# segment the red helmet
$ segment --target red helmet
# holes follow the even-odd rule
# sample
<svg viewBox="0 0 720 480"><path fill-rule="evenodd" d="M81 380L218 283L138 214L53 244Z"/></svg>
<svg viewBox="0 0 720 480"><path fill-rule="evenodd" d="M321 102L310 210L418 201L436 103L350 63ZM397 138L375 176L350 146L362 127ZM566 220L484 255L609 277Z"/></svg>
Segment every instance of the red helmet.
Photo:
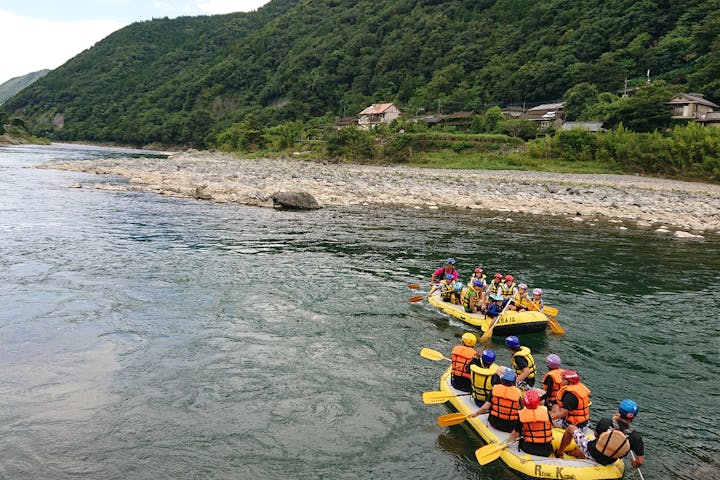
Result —
<svg viewBox="0 0 720 480"><path fill-rule="evenodd" d="M576 371L572 370L564 370L561 375L562 379L565 379L568 383L573 384L578 384L580 381L580 377L578 373Z"/></svg>
<svg viewBox="0 0 720 480"><path fill-rule="evenodd" d="M514 281L514 277L513 276L508 274L508 275L505 276L504 279L506 282L512 282Z"/></svg>
<svg viewBox="0 0 720 480"><path fill-rule="evenodd" d="M502 274L498 273L497 272L494 276L494 278L497 278L502 279Z"/></svg>
<svg viewBox="0 0 720 480"><path fill-rule="evenodd" d="M531 409L535 409L539 406L540 402L540 398L538 394L535 390L527 390L523 395L522 399L523 401L523 405L527 408Z"/></svg>
<svg viewBox="0 0 720 480"><path fill-rule="evenodd" d="M476 273L483 273L483 269L478 267L479 268L475 268L474 271Z"/></svg>

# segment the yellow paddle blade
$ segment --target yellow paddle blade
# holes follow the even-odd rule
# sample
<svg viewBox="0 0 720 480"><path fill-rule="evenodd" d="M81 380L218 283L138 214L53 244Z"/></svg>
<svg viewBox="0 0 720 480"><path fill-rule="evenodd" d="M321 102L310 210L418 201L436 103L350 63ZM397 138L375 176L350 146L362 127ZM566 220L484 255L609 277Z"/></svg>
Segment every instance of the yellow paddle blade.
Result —
<svg viewBox="0 0 720 480"><path fill-rule="evenodd" d="M446 402L455 396L454 394L449 394L444 392L438 391L430 391L428 392L423 392L422 397L424 404L438 404Z"/></svg>
<svg viewBox="0 0 720 480"><path fill-rule="evenodd" d="M545 305L543 308L543 312L547 315L556 316L558 315L559 311L556 307L548 306L550 305Z"/></svg>
<svg viewBox="0 0 720 480"><path fill-rule="evenodd" d="M460 413L453 413L449 414L438 416L438 426L445 427L455 425L462 423L467 419L467 415Z"/></svg>
<svg viewBox="0 0 720 480"><path fill-rule="evenodd" d="M502 443L498 444L490 444L480 448L476 450L475 454L478 462L481 465L485 465L497 459L505 448L507 447L507 443Z"/></svg>
<svg viewBox="0 0 720 480"><path fill-rule="evenodd" d="M557 334L565 334L566 330L560 325L556 319L549 315L545 315L548 319L548 324L553 332Z"/></svg>
<svg viewBox="0 0 720 480"><path fill-rule="evenodd" d="M419 289L422 287L418 284L414 283L410 283L409 285L408 283L408 288L413 289Z"/></svg>
<svg viewBox="0 0 720 480"><path fill-rule="evenodd" d="M412 303L416 303L421 301L426 297L422 296L414 296L407 299Z"/></svg>
<svg viewBox="0 0 720 480"><path fill-rule="evenodd" d="M420 350L420 355L424 358L437 361L438 360L444 360L451 361L451 359L447 358L439 351L428 348L424 348Z"/></svg>
<svg viewBox="0 0 720 480"><path fill-rule="evenodd" d="M492 336L493 330L500 317L500 315L498 315L489 325L487 330L482 334L481 339L490 339Z"/></svg>

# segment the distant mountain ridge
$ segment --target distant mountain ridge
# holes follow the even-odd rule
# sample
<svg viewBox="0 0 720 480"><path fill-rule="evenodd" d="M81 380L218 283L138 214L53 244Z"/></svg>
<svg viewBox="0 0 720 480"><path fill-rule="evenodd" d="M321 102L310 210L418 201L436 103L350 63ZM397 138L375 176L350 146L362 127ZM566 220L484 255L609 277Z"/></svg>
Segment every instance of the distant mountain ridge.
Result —
<svg viewBox="0 0 720 480"><path fill-rule="evenodd" d="M5 105L9 113L25 116L34 133L64 140L110 141L138 145L153 143L205 146L216 133L249 117L266 125L324 115L354 115L372 103L393 102L402 110L413 112L481 110L494 103L529 103L559 99L570 86L589 81L603 91L620 91L627 77L630 84L645 81L648 69L652 79L663 78L686 91L701 92L718 102L720 94L720 0L414 0L273 0L255 12L146 21L117 31L10 99Z"/></svg>
<svg viewBox="0 0 720 480"><path fill-rule="evenodd" d="M0 85L0 105L4 103L8 99L15 95L34 82L47 74L51 70L47 69L44 69L39 71L26 74L26 75L15 77L1 84Z"/></svg>

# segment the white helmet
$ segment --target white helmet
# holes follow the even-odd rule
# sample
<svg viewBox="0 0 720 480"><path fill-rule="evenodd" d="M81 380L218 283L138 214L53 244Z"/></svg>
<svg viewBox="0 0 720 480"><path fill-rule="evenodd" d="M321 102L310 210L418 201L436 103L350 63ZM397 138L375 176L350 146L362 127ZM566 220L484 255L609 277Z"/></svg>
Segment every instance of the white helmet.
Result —
<svg viewBox="0 0 720 480"><path fill-rule="evenodd" d="M534 288L536 289L533 289L533 295L536 295L541 296L543 293L542 289L538 288Z"/></svg>

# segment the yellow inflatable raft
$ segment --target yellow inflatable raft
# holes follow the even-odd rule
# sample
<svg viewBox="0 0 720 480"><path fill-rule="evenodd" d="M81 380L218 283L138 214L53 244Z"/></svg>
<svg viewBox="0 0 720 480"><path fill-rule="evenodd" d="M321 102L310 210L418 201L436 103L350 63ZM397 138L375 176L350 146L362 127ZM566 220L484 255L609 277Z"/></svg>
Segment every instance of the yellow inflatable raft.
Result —
<svg viewBox="0 0 720 480"><path fill-rule="evenodd" d="M543 313L535 311L528 311L518 312L509 310L502 313L499 318L493 329L493 335L503 336L512 334L525 333L540 332L545 330L548 324L548 319ZM432 295L428 297L428 301L431 305L452 316L462 321L479 328L484 332L487 330L493 319L482 314L467 313L462 306L443 301L439 295Z"/></svg>
<svg viewBox="0 0 720 480"><path fill-rule="evenodd" d="M618 460L609 466L602 466L593 460L585 459L579 459L566 455L563 459L530 455L520 450L515 442L503 450L499 458L509 467L525 478L538 479L610 480L622 478L625 466L623 460ZM488 413L465 420L470 426L488 444L505 442L510 434L495 429L488 422ZM442 377L440 383L440 390L446 393L456 394L449 401L457 411L466 415L473 412L478 408L470 395L457 396L464 393L453 388L450 383L450 368ZM558 448L564 430L556 427L553 432L554 438L553 444L554 448ZM586 434L590 438L594 438L591 429L586 429Z"/></svg>

